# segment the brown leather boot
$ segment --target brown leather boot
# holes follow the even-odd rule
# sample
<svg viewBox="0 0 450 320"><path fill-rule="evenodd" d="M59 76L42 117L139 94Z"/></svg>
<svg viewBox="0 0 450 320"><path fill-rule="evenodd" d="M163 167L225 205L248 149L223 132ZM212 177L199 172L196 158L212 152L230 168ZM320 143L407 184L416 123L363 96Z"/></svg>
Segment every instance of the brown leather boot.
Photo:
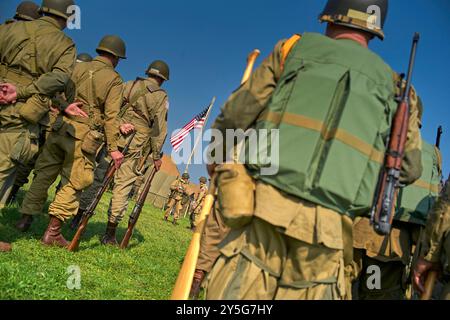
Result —
<svg viewBox="0 0 450 320"><path fill-rule="evenodd" d="M201 287L201 285L205 277L206 273L205 271L197 269L195 272L192 285L191 287L190 296L191 299L196 300L198 299Z"/></svg>
<svg viewBox="0 0 450 320"><path fill-rule="evenodd" d="M70 225L70 229L72 230L76 230L78 227L80 223L84 213L86 210L79 209L77 214L72 220Z"/></svg>
<svg viewBox="0 0 450 320"><path fill-rule="evenodd" d="M102 237L101 242L103 245L107 245L118 246L118 243L116 239L116 230L118 226L118 223L114 223L108 222L106 231L104 236Z"/></svg>
<svg viewBox="0 0 450 320"><path fill-rule="evenodd" d="M63 222L58 219L57 218L52 216L50 220L50 222L46 231L41 241L41 243L48 246L52 246L54 245L60 247L67 247L69 244L66 240L61 233L61 229L63 224Z"/></svg>
<svg viewBox="0 0 450 320"><path fill-rule="evenodd" d="M0 252L8 252L12 250L12 248L11 244L2 242L0 242Z"/></svg>
<svg viewBox="0 0 450 320"><path fill-rule="evenodd" d="M21 218L16 224L16 229L22 232L27 232L30 228L32 224L33 220L33 216L29 215L23 214Z"/></svg>

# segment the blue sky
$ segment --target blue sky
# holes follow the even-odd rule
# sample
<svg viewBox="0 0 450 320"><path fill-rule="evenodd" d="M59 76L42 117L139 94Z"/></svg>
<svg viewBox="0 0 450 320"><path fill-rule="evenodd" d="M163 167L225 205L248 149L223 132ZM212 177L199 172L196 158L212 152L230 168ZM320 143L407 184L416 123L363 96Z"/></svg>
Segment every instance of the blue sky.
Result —
<svg viewBox="0 0 450 320"><path fill-rule="evenodd" d="M154 59L165 59L171 67L171 81L165 85L170 97L169 132L182 126L207 105L213 96L218 96L209 124L215 118L229 95L239 84L245 66L248 53L255 48L261 49L262 55L259 62L270 53L278 40L289 37L294 33L311 32L322 32L325 28L316 20L326 1L322 0L290 0L286 1L264 0L239 0L216 1L196 0L187 1L175 0L155 1L127 0L77 0L82 10L82 30L68 31L80 51L95 54L95 47L102 36L108 34L118 34L127 41L128 60L123 61L117 69L125 80L130 80L143 73L148 64ZM450 0L396 0L390 2L390 11L385 28L386 38L384 42L374 40L370 48L378 53L397 71L406 72L412 36L416 30L422 35L414 78L414 83L425 104L423 138L434 144L437 125L443 125L445 130L442 147L445 172L448 176L450 168L450 149L447 142L450 138L450 87L446 79L450 73ZM12 16L19 0L0 0L0 21ZM191 166L191 175L196 179L205 173L204 166ZM168 140L164 148L165 153L172 153Z"/></svg>

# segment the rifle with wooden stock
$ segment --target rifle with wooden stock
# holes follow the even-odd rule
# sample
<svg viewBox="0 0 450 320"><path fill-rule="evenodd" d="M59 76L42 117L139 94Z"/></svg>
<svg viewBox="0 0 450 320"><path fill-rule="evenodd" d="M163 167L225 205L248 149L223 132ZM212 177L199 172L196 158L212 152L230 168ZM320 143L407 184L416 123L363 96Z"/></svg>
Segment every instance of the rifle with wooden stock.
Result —
<svg viewBox="0 0 450 320"><path fill-rule="evenodd" d="M143 191L140 194L136 204L131 213L130 216L127 230L121 243L120 246L121 249L126 249L133 234L133 231L139 218L146 200L148 194L152 183L157 171L154 166L149 176L144 185Z"/></svg>
<svg viewBox="0 0 450 320"><path fill-rule="evenodd" d="M171 300L188 300L198 259L200 248L201 237L205 227L207 218L214 204L216 189L216 173L211 178L208 193L205 199L204 204L198 218L199 222L197 227L194 233L182 265L172 293ZM242 84L249 80L257 58L260 54L260 50L254 49L248 57L246 69L243 77L241 83Z"/></svg>
<svg viewBox="0 0 450 320"><path fill-rule="evenodd" d="M69 246L68 247L68 251L73 252L78 249L81 238L85 231L88 223L91 217L95 214L95 210L103 195L108 188L110 184L114 177L116 170L114 161L113 159L110 163L107 171L101 188L97 192L96 196L93 201L89 206L84 213L79 226ZM129 140L122 152L125 156L127 154L130 146L137 132L133 132L131 135Z"/></svg>
<svg viewBox="0 0 450 320"><path fill-rule="evenodd" d="M373 207L371 213L371 222L376 232L380 235L389 235L392 227L392 223L395 213L395 208L396 200L400 186L400 177L408 132L410 113L410 108L409 101L413 71L417 49L420 38L419 32L414 34L413 41L405 87L402 93L394 119L388 144L385 161L381 171L375 195Z"/></svg>

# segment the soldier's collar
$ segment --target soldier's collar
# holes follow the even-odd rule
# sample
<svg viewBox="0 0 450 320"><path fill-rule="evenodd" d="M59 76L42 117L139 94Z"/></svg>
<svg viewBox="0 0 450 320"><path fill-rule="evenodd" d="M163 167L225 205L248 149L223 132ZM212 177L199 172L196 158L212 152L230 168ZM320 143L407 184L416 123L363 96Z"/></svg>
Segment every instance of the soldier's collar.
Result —
<svg viewBox="0 0 450 320"><path fill-rule="evenodd" d="M49 16L44 16L40 18L37 20L41 20L49 23L58 29L61 30L60 26L57 21L53 18Z"/></svg>
<svg viewBox="0 0 450 320"><path fill-rule="evenodd" d="M93 60L96 61L97 61L105 64L111 67L113 67L113 65L110 60L105 57L99 56L98 56Z"/></svg>
<svg viewBox="0 0 450 320"><path fill-rule="evenodd" d="M157 88L160 88L160 86L158 82L155 79L148 77L144 80L148 82L149 82Z"/></svg>

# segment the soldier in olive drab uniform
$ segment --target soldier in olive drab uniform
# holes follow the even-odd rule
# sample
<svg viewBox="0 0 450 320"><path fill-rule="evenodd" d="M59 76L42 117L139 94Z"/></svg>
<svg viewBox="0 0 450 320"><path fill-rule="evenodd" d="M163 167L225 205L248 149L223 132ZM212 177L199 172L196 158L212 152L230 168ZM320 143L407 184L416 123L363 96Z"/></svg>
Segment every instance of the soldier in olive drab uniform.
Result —
<svg viewBox="0 0 450 320"><path fill-rule="evenodd" d="M0 86L0 104L7 104L0 109L0 207L4 207L13 185L18 164L26 164L31 161L38 151L39 124L48 114L51 99L56 93L64 91L74 67L76 54L74 42L61 31L66 27L67 8L75 2L68 0L44 0L40 10L45 16L34 21L21 22L0 26L0 79L5 83Z"/></svg>
<svg viewBox="0 0 450 320"><path fill-rule="evenodd" d="M444 300L450 300L450 192L450 177L438 200L432 210L425 230L420 257L415 266L413 273L413 283L416 290L420 293L424 293L424 286L429 272L434 270L443 273L442 280L444 287L440 298Z"/></svg>
<svg viewBox="0 0 450 320"><path fill-rule="evenodd" d="M41 212L47 198L47 191L60 174L62 184L49 208L50 222L42 240L43 245L56 245L64 248L68 244L61 233L62 224L77 213L81 192L92 184L94 177L95 157L102 144L106 143L108 152L115 163L117 170L123 159L122 153L118 150L117 141L119 134L117 119L122 99L122 80L120 76L115 70L120 60L126 58L125 44L122 39L116 36L106 36L101 40L97 50L98 56L91 62L77 64L73 73L72 80L76 85L76 104L82 108L78 116L60 116L53 127L53 131L48 137L43 150L37 161L36 168L36 176L25 198L20 211L26 218Z"/></svg>
<svg viewBox="0 0 450 320"><path fill-rule="evenodd" d="M173 182L170 187L171 194L169 195L169 199L167 204L167 208L165 212L164 219L165 221L169 221L168 220L173 208L174 211L173 214L173 224L176 225L179 218L180 211L182 208L182 204L183 196L189 195L189 181L190 177L188 173L184 173L181 179L178 179Z"/></svg>
<svg viewBox="0 0 450 320"><path fill-rule="evenodd" d="M277 173L265 172L259 163L246 164L249 173L256 181L255 201L252 220L245 216L241 228L234 228L221 245L221 254L208 278L206 299L351 299L352 253L352 218L369 211L384 158L387 136L396 107L394 73L381 59L367 48L374 36L384 38L382 29L371 22L367 9L376 4L380 9L380 27L384 25L388 6L386 0L330 0L319 18L328 24L326 35L307 33L279 43L272 54L265 60L248 81L231 96L213 126L225 135L227 129L243 129L256 128L256 134L263 134L272 129L279 129L279 161L276 161ZM421 176L421 143L416 110L412 111L402 177L402 183L410 184ZM210 165L208 169L211 175L216 170L219 182L223 179L222 166ZM257 150L257 156L267 158L267 145ZM225 146L225 151L232 150L233 146Z"/></svg>
<svg viewBox="0 0 450 320"><path fill-rule="evenodd" d="M207 179L206 177L202 177L199 179L200 185L200 191L195 197L193 204L193 210L190 216L191 225L191 229L194 231L198 223L197 219L203 207L206 196L208 194Z"/></svg>
<svg viewBox="0 0 450 320"><path fill-rule="evenodd" d="M13 23L17 21L32 21L38 19L42 16L38 5L31 1L22 1L17 7L15 16L12 19L5 21L5 24L9 24Z"/></svg>
<svg viewBox="0 0 450 320"><path fill-rule="evenodd" d="M212 269L214 264L220 255L219 245L226 237L230 231L230 228L225 224L219 211L218 203L216 202L214 207L206 218L205 227L201 237L200 248L198 259L191 289L190 296L193 299L197 299L199 295L201 286L206 276Z"/></svg>
<svg viewBox="0 0 450 320"><path fill-rule="evenodd" d="M23 186L29 182L29 177L35 166L36 161L41 151L46 139L47 135L51 132L51 128L55 121L59 113L59 108L51 106L53 107L50 107L51 111L48 115L48 117L43 118L39 123L41 126L39 140L39 151L33 159L27 165L19 164L19 165L13 187L8 200L7 201L7 205L11 205L16 199L17 195L19 191ZM89 54L83 53L77 56L76 63L88 62L92 61L92 58ZM28 231L21 228L24 226L20 224L17 226L20 231ZM59 190L60 187L60 183L56 189Z"/></svg>
<svg viewBox="0 0 450 320"><path fill-rule="evenodd" d="M142 158L147 156L143 150L149 150L156 170L159 171L162 163L161 158L161 151L167 135L167 116L169 105L167 93L161 87L164 82L169 80L169 67L164 61L153 61L146 71L148 78L138 78L125 84L123 93L124 101L119 122L122 133L126 134L133 130L137 132L130 145L129 150L121 167L116 173L114 181L113 194L108 212L108 222L106 232L102 239L103 244L117 245L116 236L116 230L118 225L124 217L128 204L130 192L139 176L137 170Z"/></svg>
<svg viewBox="0 0 450 320"><path fill-rule="evenodd" d="M33 2L29 1L23 1L18 5L14 19L6 21L5 24L12 23L18 21L32 21L38 19L42 16L38 5ZM33 168L37 156L35 156L29 165L24 165L20 164L18 169L14 185L11 192L6 204L9 205L15 200L16 195L18 191L24 184L28 183L28 176L31 171L32 170L28 170L29 167ZM39 140L39 146L41 147L43 143Z"/></svg>
<svg viewBox="0 0 450 320"><path fill-rule="evenodd" d="M358 292L357 299L362 300L399 300L411 297L411 283L410 272L411 264L414 258L422 229L427 221L428 213L439 194L439 190L442 173L441 155L438 149L424 141L422 152L423 173L421 178L411 185L400 190L398 197L397 212L392 226L392 230L389 236L380 236L373 230L368 217L360 217L355 220L353 231L354 258L359 276L354 285ZM373 275L373 266L379 267L380 273L380 288L372 288L370 279ZM414 104L417 100L412 99L410 103Z"/></svg>

